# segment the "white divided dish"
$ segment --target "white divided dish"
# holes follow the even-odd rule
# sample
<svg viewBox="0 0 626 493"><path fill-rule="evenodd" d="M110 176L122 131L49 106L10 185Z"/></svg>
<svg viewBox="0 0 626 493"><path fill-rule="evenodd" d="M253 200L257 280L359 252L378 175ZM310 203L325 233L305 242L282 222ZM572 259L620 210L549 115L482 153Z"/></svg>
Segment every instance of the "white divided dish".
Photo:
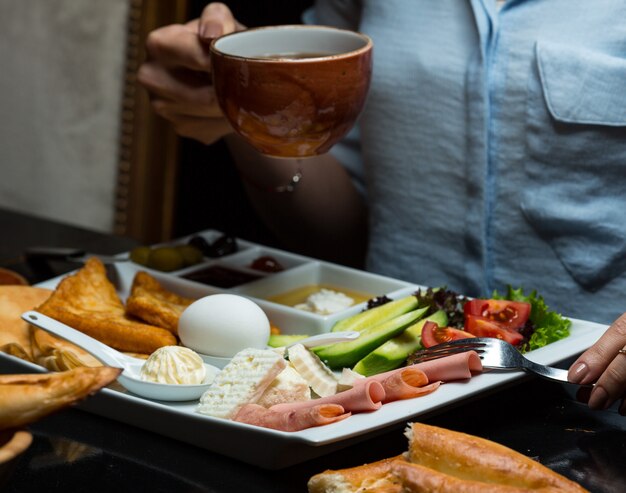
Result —
<svg viewBox="0 0 626 493"><path fill-rule="evenodd" d="M323 315L306 311L271 301L269 298L288 292L300 287L313 285L332 286L339 291L345 290L369 294L373 297L385 295L396 298L402 293L408 293L417 288L409 283L354 269L320 261L312 261L284 272L233 288L231 292L254 299L268 314L272 323L281 329L282 334L316 334L329 331L337 321L364 309L366 302L361 302L335 313Z"/></svg>
<svg viewBox="0 0 626 493"><path fill-rule="evenodd" d="M389 403L374 412L357 414L337 423L296 432L283 432L196 414L196 402L166 402L143 398L126 391L107 388L79 405L82 409L201 447L263 468L279 469L319 456L366 438L391 426L400 426L417 416L433 414L459 402L528 376L522 372L484 373L464 382L447 383L431 394L422 397ZM322 316L268 301L268 297L306 284L325 284L397 299L416 290L419 286L396 280L247 243L238 253L232 255L229 261L240 261L247 265L259 251L293 261L284 271L231 289L223 289L190 281L171 274L149 271L165 288L183 296L195 298L217 293L231 293L249 297L263 309L271 322L279 327L284 334L314 334L328 332L336 321L363 309L364 303L349 308L340 313ZM569 337L527 354L528 358L538 363L551 365L576 355L592 345L605 330L607 326L580 320L573 320ZM135 274L144 267L130 262L115 263L117 292L124 301L127 297ZM0 372L45 372L41 367L0 352ZM37 285L52 289L61 281L59 277Z"/></svg>
<svg viewBox="0 0 626 493"><path fill-rule="evenodd" d="M213 257L203 257L202 262L193 266L185 267L168 273L170 274L180 276L192 270L197 269L202 265L206 265L225 260L232 256L240 255L249 249L255 246L253 243L237 238L236 243L237 246L236 251L221 256ZM212 244L226 234L216 230L205 230L192 235L181 237L166 243L152 244L152 248L167 246L175 246L186 245L194 237L202 237L208 244ZM152 274L161 272L161 271L143 266L142 268ZM129 259L129 253L124 253L119 255L120 258Z"/></svg>
<svg viewBox="0 0 626 493"><path fill-rule="evenodd" d="M243 284L272 276L280 272L269 272L253 267L254 261L265 257L273 258L285 271L311 261L305 257L265 247L247 246L234 253L221 257L205 259L203 262L172 273L184 279L215 287L223 290L234 289Z"/></svg>

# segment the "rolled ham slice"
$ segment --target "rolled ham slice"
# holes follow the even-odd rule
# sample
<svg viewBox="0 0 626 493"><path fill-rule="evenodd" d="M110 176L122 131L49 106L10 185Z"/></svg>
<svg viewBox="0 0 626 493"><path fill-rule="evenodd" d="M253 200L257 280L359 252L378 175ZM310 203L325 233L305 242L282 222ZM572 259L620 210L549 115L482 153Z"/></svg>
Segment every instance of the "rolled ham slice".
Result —
<svg viewBox="0 0 626 493"><path fill-rule="evenodd" d="M278 404L268 408L274 411L283 411L307 408L322 404L333 404L342 406L345 411L353 413L374 411L380 408L385 398L385 391L381 382L370 380L349 390L338 393L334 395L308 401Z"/></svg>
<svg viewBox="0 0 626 493"><path fill-rule="evenodd" d="M424 372L414 367L407 367L393 373L385 379L382 383L385 393L384 403L407 399L417 397L428 394L436 390L440 384L440 380L428 385L428 378Z"/></svg>
<svg viewBox="0 0 626 493"><path fill-rule="evenodd" d="M467 351L442 358L413 365L411 366L421 370L426 374L430 382L439 381L447 382L449 381L470 379L473 373L478 373L482 372L483 368L479 355L474 351Z"/></svg>
<svg viewBox="0 0 626 493"><path fill-rule="evenodd" d="M458 380L463 380L471 378L472 373L482 372L482 365L479 355L474 351L467 351L438 359L401 368L387 372L375 375L356 381L354 386L361 385L366 382L372 380L382 382L394 374L405 370L408 368L414 368L418 369L424 373L428 379L428 382L442 381L444 382Z"/></svg>
<svg viewBox="0 0 626 493"><path fill-rule="evenodd" d="M482 372L482 365L478 355L474 350L450 356L393 370L354 381L354 388L358 388L373 381L381 383L386 394L383 403L426 395L437 389L441 382L467 379L471 378L473 372Z"/></svg>
<svg viewBox="0 0 626 493"><path fill-rule="evenodd" d="M245 423L277 430L291 432L298 431L313 427L325 425L339 421L348 417L352 414L344 410L342 406L334 404L320 404L310 407L295 409L288 409L281 411L265 408L257 404L245 404L235 416L234 421Z"/></svg>

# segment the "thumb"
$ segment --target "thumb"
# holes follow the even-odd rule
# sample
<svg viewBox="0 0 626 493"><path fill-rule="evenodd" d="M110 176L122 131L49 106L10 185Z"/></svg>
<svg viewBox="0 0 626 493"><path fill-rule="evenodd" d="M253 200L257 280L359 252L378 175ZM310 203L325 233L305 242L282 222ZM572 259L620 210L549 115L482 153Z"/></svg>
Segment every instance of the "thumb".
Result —
<svg viewBox="0 0 626 493"><path fill-rule="evenodd" d="M215 2L207 5L204 9L199 20L198 31L198 35L202 41L209 42L215 38L225 34L244 29L244 26L237 22L229 8L223 3Z"/></svg>

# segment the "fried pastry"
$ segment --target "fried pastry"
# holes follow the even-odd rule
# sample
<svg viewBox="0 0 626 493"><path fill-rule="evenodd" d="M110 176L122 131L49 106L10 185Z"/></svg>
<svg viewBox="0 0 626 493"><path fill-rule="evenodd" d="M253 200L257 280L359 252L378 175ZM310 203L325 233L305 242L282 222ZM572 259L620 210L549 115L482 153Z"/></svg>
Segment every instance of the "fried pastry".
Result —
<svg viewBox="0 0 626 493"><path fill-rule="evenodd" d="M146 272L141 271L136 273L131 289L131 293L126 302L126 313L136 317L150 324L167 329L174 334L177 334L178 320L184 309L192 303L194 299L186 298L166 290L162 286L156 279Z"/></svg>
<svg viewBox="0 0 626 493"><path fill-rule="evenodd" d="M404 491L400 480L392 474L392 465L397 461L405 461L401 455L360 466L338 470L328 470L313 476L308 483L308 493L400 493Z"/></svg>
<svg viewBox="0 0 626 493"><path fill-rule="evenodd" d="M28 324L21 319L21 314L38 306L50 297L52 291L47 289L27 286L0 286L0 350L6 353L40 365L52 371L64 371L80 366L101 366L100 362L84 350L60 338L54 336L43 330Z"/></svg>
<svg viewBox="0 0 626 493"><path fill-rule="evenodd" d="M31 326L31 342L33 358L34 362L42 366L51 371L65 371L84 366L91 367L102 366L101 362L83 349L65 340L55 336L35 326Z"/></svg>
<svg viewBox="0 0 626 493"><path fill-rule="evenodd" d="M7 353L29 361L33 361L30 337L29 324L20 319L22 313L32 309L44 302L51 295L52 291L47 289L28 286L7 285L0 287L0 350Z"/></svg>
<svg viewBox="0 0 626 493"><path fill-rule="evenodd" d="M103 367L93 368L78 368L66 372L39 374L11 375L0 375L0 430L19 427L29 424L49 414L72 404L96 392L116 379L121 372L121 368Z"/></svg>
<svg viewBox="0 0 626 493"><path fill-rule="evenodd" d="M106 344L121 351L149 354L160 347L177 344L176 337L165 329L139 322L126 315L124 306L117 294L114 286L107 278L105 268L99 259L93 257L88 259L83 268L62 280L50 298L36 309L40 312L85 333Z"/></svg>
<svg viewBox="0 0 626 493"><path fill-rule="evenodd" d="M27 449L31 444L33 440L33 436L30 432L23 430L5 430L0 432L0 479L1 481L4 477L3 465L13 460Z"/></svg>
<svg viewBox="0 0 626 493"><path fill-rule="evenodd" d="M348 469L325 471L314 476L308 482L309 493L416 492L459 493L516 493L529 492L554 493L560 492L581 493L586 492L584 488L535 461L511 449L497 443L474 436L420 423L412 423L406 433L409 443L409 451L404 455Z"/></svg>
<svg viewBox="0 0 626 493"><path fill-rule="evenodd" d="M509 448L489 440L470 435L420 423L413 423L406 431L409 442L408 458L409 462L442 472L468 482L491 483L523 489L523 491L544 490L576 492L585 492L582 487L533 460ZM424 476L419 471L414 473L413 480L419 482L418 476ZM461 491L457 487L442 491Z"/></svg>

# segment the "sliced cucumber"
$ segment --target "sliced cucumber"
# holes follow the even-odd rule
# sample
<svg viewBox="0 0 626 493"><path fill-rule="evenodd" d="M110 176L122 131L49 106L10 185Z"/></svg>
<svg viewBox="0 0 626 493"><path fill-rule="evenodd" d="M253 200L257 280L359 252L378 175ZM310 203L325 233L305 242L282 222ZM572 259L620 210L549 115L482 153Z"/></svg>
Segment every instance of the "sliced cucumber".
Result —
<svg viewBox="0 0 626 493"><path fill-rule="evenodd" d="M296 335L278 334L270 335L268 342L268 346L273 347L282 347L287 346L298 341L310 337L307 335Z"/></svg>
<svg viewBox="0 0 626 493"><path fill-rule="evenodd" d="M377 347L393 337L399 334L414 323L425 314L429 308L425 307L405 313L383 323L362 330L360 337L352 341L338 343L313 349L323 362L333 369L350 368Z"/></svg>
<svg viewBox="0 0 626 493"><path fill-rule="evenodd" d="M365 311L339 321L332 327L331 332L348 331L360 331L388 321L417 308L418 302L416 296L410 295L410 296L389 302L377 307Z"/></svg>
<svg viewBox="0 0 626 493"><path fill-rule="evenodd" d="M448 324L448 318L446 314L442 309L433 314L421 320L407 328L404 332L386 342L367 355L354 366L353 370L365 376L377 374L392 370L401 366L406 360L409 355L421 346L421 335L422 329L427 320L437 323L440 327Z"/></svg>

